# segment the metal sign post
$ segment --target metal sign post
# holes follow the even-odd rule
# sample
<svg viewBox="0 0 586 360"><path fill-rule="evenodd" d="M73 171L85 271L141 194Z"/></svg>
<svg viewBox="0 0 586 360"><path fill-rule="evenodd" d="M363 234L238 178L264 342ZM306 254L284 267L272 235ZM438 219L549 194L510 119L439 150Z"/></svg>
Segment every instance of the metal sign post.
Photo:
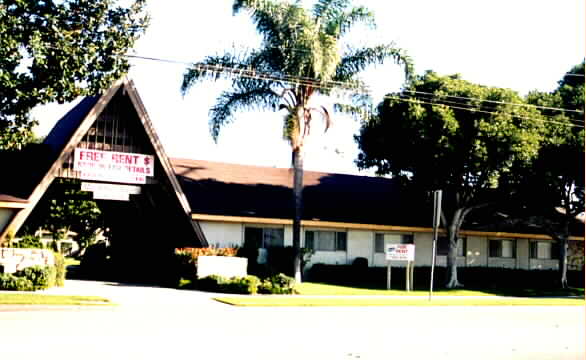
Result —
<svg viewBox="0 0 586 360"><path fill-rule="evenodd" d="M431 301L432 297L434 277L434 270L436 258L436 249L438 230L440 220L441 216L441 207L442 191L437 189L434 193L434 202L433 225L432 253L432 260L431 269L429 297L429 301Z"/></svg>

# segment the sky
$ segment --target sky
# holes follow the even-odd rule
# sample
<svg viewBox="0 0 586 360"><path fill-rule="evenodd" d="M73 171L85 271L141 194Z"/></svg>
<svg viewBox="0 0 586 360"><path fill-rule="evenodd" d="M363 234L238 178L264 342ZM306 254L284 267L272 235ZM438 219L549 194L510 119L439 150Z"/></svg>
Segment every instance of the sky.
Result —
<svg viewBox="0 0 586 360"><path fill-rule="evenodd" d="M358 27L348 38L349 43L358 46L393 42L413 58L417 75L430 69L442 75L460 73L463 79L483 85L509 88L525 96L530 90L553 91L564 73L583 60L586 52L585 2L581 0L494 0L490 1L446 0L439 1L425 0L396 1L384 0L354 1L354 5L365 5L374 12L378 27L373 30ZM168 156L175 157L277 167L289 167L291 160L290 145L282 139L282 114L274 112L240 112L233 123L222 128L218 142L214 143L208 131L208 113L221 91L230 89L227 82L197 84L184 98L179 91L186 65L134 59L128 76L133 80ZM186 63L201 61L206 56L221 53L226 49L255 48L261 42L247 13L232 16L232 0L197 1L187 0L149 0L147 5L151 18L150 26L131 51L133 55L171 60ZM307 170L341 173L371 175L373 171L359 171L354 164L358 151L354 138L361 124L351 118L334 114L334 126L325 133L315 124L306 145L305 166ZM376 105L385 93L399 90L403 82L402 69L391 63L369 69L364 76ZM33 116L41 123L36 130L38 136L46 135L57 120L73 106L76 102L64 105L50 104L34 109ZM330 100L322 99L326 107L332 104Z"/></svg>

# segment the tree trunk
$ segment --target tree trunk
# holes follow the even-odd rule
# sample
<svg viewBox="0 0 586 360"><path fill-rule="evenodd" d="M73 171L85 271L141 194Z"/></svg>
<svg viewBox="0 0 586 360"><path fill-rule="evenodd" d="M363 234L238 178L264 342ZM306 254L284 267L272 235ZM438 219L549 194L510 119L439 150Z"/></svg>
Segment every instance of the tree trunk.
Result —
<svg viewBox="0 0 586 360"><path fill-rule="evenodd" d="M568 288L567 273L568 261L567 263L568 243L568 236L562 236L559 241L559 265L560 287L564 289Z"/></svg>
<svg viewBox="0 0 586 360"><path fill-rule="evenodd" d="M558 268L559 274L560 284L559 284L562 289L568 288L567 274L568 262L567 260L568 256L568 247L569 229L569 225L571 220L567 219L568 215L566 215L566 219L562 222L561 231L558 235L559 249L559 264Z"/></svg>
<svg viewBox="0 0 586 360"><path fill-rule="evenodd" d="M295 282L301 283L302 280L301 275L301 246L300 248L301 240L301 223L303 203L303 199L302 195L303 189L303 158L302 149L298 148L293 151L293 166L294 170L293 193L294 207L293 232L294 264L293 262Z"/></svg>
<svg viewBox="0 0 586 360"><path fill-rule="evenodd" d="M448 243L447 265L446 274L446 288L451 289L460 287L464 286L458 281L457 266L457 240L460 226L459 225L462 221L461 217L465 214L462 209L458 209L454 214L450 223L447 229Z"/></svg>

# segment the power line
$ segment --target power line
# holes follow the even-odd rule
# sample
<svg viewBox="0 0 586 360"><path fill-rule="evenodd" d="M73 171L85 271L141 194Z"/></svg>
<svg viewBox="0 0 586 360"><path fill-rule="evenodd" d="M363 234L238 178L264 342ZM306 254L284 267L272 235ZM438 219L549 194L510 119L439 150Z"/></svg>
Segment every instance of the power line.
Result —
<svg viewBox="0 0 586 360"><path fill-rule="evenodd" d="M416 97L414 97L414 99L426 101L433 101L433 104L438 105L445 105L449 107L452 106L449 104L452 104L457 105L459 109L464 106L468 109L476 111L480 109L472 104L469 104L465 103L465 104L454 101L450 101L445 99L441 99L437 100L432 98L433 99L423 99ZM585 123L584 121L573 119L572 121L581 123ZM545 118L552 119L552 116L540 115ZM514 115L513 113L509 112L502 112L500 113ZM410 95L405 95L401 94L400 96L408 96ZM557 120L553 120L551 121L555 121Z"/></svg>
<svg viewBox="0 0 586 360"><path fill-rule="evenodd" d="M284 75L274 75L264 72L260 72L248 67L236 68L217 64L187 63L187 62L149 57L134 55L123 55L124 57L145 60L155 61L183 65L199 70L216 72L260 80L267 80L288 83L294 85L303 85L317 88L330 90L339 89L350 91L366 93L370 91L365 87L339 81L318 81L312 78L307 77Z"/></svg>
<svg viewBox="0 0 586 360"><path fill-rule="evenodd" d="M580 110L576 110L561 108L542 106L530 104L513 103L501 101L481 99L477 98L459 96L451 95L442 95L428 92L407 90L403 90L403 92L407 92L412 93L428 95L435 97L445 97L466 100L473 100L497 104L517 106L524 107L529 107L548 110L562 111L569 112L573 112L583 114L584 112Z"/></svg>
<svg viewBox="0 0 586 360"><path fill-rule="evenodd" d="M180 61L133 55L124 55L125 57L146 60L177 64L188 66L200 70L226 73L232 75L261 80L277 81L294 85L303 85L328 90L341 89L354 92L354 94L369 94L368 89L353 86L347 83L337 81L319 82L313 79L291 76L277 76L261 72L248 68L237 68L220 65L189 63ZM386 94L383 98L432 105L443 105L450 108L461 110L497 115L506 114L518 118L527 120L558 124L566 126L579 127L584 128L584 126L565 123L553 120L548 120L525 117L506 112L500 113L487 111L464 106L468 105L452 102L453 103L460 106L449 105L435 102L436 103L425 102L420 99L408 99ZM455 96L445 95L449 97L471 100L477 100L500 104L505 104L523 106L527 104L508 103L495 101ZM419 93L428 95L437 96L436 94L416 91L403 90L404 92ZM558 110L573 111L568 109L560 109ZM446 103L451 101L444 100ZM549 119L551 117L543 116Z"/></svg>
<svg viewBox="0 0 586 360"><path fill-rule="evenodd" d="M561 122L553 120L547 120L535 118L526 117L517 115L510 113L504 113L492 112L478 109L448 105L440 103L432 103L423 101L419 99L404 98L402 97L390 95L387 95L383 98L407 102L422 104L431 105L443 105L449 108L467 111L473 112L482 113L493 115L507 115L521 119L526 120L548 123L557 124L570 127L575 127L584 128L584 126L570 123Z"/></svg>

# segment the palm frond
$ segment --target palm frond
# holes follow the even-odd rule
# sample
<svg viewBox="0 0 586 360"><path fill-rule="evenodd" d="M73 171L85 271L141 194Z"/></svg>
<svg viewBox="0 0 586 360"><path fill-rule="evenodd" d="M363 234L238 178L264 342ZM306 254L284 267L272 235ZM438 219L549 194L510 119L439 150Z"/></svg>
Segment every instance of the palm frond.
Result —
<svg viewBox="0 0 586 360"><path fill-rule="evenodd" d="M340 14L336 17L331 19L326 23L325 28L326 33L336 37L338 39L344 35L355 25L361 22L371 28L375 28L376 26L375 18L373 13L365 7L361 6L352 8L350 11Z"/></svg>
<svg viewBox="0 0 586 360"><path fill-rule="evenodd" d="M412 59L402 49L395 47L393 43L389 44L372 47L356 49L351 49L349 53L344 55L334 77L334 81L341 81L345 82L352 79L355 75L364 70L367 66L378 64L383 64L386 59L392 59L395 63L403 66L406 79L411 79L414 73Z"/></svg>
<svg viewBox="0 0 586 360"><path fill-rule="evenodd" d="M262 36L265 42L270 43L282 36L283 25L285 22L286 13L290 10L291 4L281 3L276 3L270 0L235 0L233 4L233 14L235 15L244 10L249 12L252 20L256 27L257 32Z"/></svg>
<svg viewBox="0 0 586 360"><path fill-rule="evenodd" d="M209 111L210 118L209 123L210 132L213 139L217 141L221 128L225 125L233 121L233 115L235 111L240 110L267 109L275 109L279 102L280 96L276 93L268 86L248 88L245 87L237 89L234 91L226 91L221 94L216 101L216 103Z"/></svg>
<svg viewBox="0 0 586 360"><path fill-rule="evenodd" d="M365 93L357 93L352 96L350 103L334 103L334 111L347 114L358 120L365 121L370 117L373 111L373 106L372 99L369 94Z"/></svg>
<svg viewBox="0 0 586 360"><path fill-rule="evenodd" d="M185 72L183 76L183 80L181 86L181 92L184 96L198 81L209 80L216 81L223 78L228 78L233 75L233 71L226 71L226 69L236 69L240 68L244 69L246 65L243 65L241 59L242 57L238 55L226 52L222 55L210 56L206 57L202 62L192 64Z"/></svg>
<svg viewBox="0 0 586 360"><path fill-rule="evenodd" d="M330 20L339 16L350 4L350 0L318 0L314 5L312 10L314 18L316 19L316 22L322 22L326 23Z"/></svg>

